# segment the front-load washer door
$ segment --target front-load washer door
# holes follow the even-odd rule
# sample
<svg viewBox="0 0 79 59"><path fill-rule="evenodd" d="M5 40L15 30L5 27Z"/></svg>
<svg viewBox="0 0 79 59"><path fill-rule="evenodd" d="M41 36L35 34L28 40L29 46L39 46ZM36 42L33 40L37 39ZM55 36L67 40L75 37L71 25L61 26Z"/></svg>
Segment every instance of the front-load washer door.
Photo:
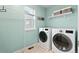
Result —
<svg viewBox="0 0 79 59"><path fill-rule="evenodd" d="M57 49L63 52L67 52L71 50L72 48L72 43L70 39L67 35L59 33L57 34L55 34L53 38L53 43Z"/></svg>
<svg viewBox="0 0 79 59"><path fill-rule="evenodd" d="M46 42L47 40L47 34L43 31L42 30L39 34L40 41L42 42Z"/></svg>

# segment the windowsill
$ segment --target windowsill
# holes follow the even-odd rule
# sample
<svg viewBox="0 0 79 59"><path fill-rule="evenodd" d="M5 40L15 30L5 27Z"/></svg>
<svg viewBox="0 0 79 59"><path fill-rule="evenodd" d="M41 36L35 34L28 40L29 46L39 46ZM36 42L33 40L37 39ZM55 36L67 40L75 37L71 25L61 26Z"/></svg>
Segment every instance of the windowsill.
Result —
<svg viewBox="0 0 79 59"><path fill-rule="evenodd" d="M29 29L25 29L25 31L31 31L37 29L35 28L31 28Z"/></svg>

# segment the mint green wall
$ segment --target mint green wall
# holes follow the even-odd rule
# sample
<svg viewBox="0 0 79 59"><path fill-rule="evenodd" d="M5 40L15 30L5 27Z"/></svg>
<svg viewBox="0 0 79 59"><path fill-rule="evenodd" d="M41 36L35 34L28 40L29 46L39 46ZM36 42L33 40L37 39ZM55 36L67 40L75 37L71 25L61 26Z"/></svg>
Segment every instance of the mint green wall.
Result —
<svg viewBox="0 0 79 59"><path fill-rule="evenodd" d="M78 15L77 12L78 14L77 10L77 6L75 5L52 5L51 7L47 8L46 13L47 11L46 16L45 24L47 27L60 28L72 28L77 29L77 17ZM73 13L68 15L61 16L50 19L48 19L48 15L49 16L54 12L52 11L58 10L69 6L71 6L73 10Z"/></svg>
<svg viewBox="0 0 79 59"><path fill-rule="evenodd" d="M34 43L38 41L37 38L38 40L38 28L40 27L44 27L44 21L36 20L36 30L28 31L29 32L24 31L24 6L18 6L14 5L10 6L11 5L7 6L6 4L5 8L7 9L7 12L0 12L0 52L13 52L24 47L25 46L27 46ZM44 8L37 6L30 6L34 8L35 8L36 12L36 15L43 16L45 16L44 11L45 13L44 9L45 10ZM0 7L1 9L1 5Z"/></svg>

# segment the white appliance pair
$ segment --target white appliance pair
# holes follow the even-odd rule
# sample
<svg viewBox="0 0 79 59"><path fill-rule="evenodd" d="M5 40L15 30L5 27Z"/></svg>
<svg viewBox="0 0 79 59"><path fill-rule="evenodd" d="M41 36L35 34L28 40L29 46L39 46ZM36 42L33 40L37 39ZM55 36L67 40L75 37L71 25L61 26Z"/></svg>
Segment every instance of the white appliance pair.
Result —
<svg viewBox="0 0 79 59"><path fill-rule="evenodd" d="M75 41L76 43L75 34L75 30L73 29L60 29L46 28L39 28L39 44L40 46L49 50L51 50L56 53L65 53L63 52L67 53L65 52L69 53L67 52L71 53L75 53L75 48L76 44Z"/></svg>

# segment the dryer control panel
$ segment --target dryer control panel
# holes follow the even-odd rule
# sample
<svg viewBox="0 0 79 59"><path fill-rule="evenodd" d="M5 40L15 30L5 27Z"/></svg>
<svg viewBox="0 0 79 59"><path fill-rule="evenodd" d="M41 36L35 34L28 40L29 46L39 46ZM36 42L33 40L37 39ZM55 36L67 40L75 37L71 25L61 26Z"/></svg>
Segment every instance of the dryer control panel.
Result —
<svg viewBox="0 0 79 59"><path fill-rule="evenodd" d="M71 30L66 30L66 33L71 33L72 35L73 31Z"/></svg>

